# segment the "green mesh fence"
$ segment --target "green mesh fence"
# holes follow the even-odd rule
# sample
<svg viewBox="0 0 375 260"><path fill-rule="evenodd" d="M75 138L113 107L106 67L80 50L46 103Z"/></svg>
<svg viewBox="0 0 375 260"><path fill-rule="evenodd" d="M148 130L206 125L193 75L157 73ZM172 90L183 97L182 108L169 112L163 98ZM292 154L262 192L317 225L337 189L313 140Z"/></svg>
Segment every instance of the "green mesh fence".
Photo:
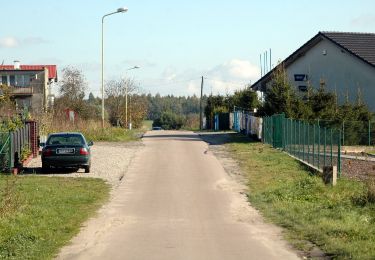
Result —
<svg viewBox="0 0 375 260"><path fill-rule="evenodd" d="M341 131L336 129L330 128L323 126L318 123L310 123L303 121L286 118L283 114L263 118L263 142L272 145L273 147L282 149L291 155L316 168L322 170L324 166L337 166L339 174L341 171Z"/></svg>
<svg viewBox="0 0 375 260"><path fill-rule="evenodd" d="M0 132L0 172L9 172L11 168L11 145L10 134L6 132Z"/></svg>
<svg viewBox="0 0 375 260"><path fill-rule="evenodd" d="M331 128L340 129L342 136L342 146L375 146L375 121L348 121L340 122L332 120L315 120L314 123Z"/></svg>

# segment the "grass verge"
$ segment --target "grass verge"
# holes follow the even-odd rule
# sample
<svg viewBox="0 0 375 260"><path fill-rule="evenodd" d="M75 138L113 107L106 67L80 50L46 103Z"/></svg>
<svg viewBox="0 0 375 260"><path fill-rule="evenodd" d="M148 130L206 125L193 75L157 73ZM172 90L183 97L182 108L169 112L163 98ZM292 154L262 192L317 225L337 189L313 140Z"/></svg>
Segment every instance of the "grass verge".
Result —
<svg viewBox="0 0 375 260"><path fill-rule="evenodd" d="M258 143L251 142L246 137L236 136L227 146L235 159L239 161L241 167L247 175L249 190L248 197L253 206L260 210L266 219L285 228L285 236L297 248L306 252L310 251L311 243L316 245L320 248L329 256L340 259L375 259L375 205L371 197L372 192L365 183L342 178L338 182L337 186L333 187L324 185L321 178L313 175L302 165L285 154L268 146Z"/></svg>
<svg viewBox="0 0 375 260"><path fill-rule="evenodd" d="M78 233L82 223L95 213L95 211L109 198L109 186L103 180L87 178L55 178L29 176L27 177L20 177L6 176L2 175L0 178L0 258L15 259L51 259L57 254L59 249L68 243L72 237Z"/></svg>
<svg viewBox="0 0 375 260"><path fill-rule="evenodd" d="M127 130L123 128L115 127L109 127L104 129L98 128L90 128L81 130L87 140L97 141L118 142L126 142L131 141L138 140L141 135L141 131L135 130Z"/></svg>
<svg viewBox="0 0 375 260"><path fill-rule="evenodd" d="M142 123L142 130L149 131L147 130L152 130L152 128L153 120L144 120Z"/></svg>

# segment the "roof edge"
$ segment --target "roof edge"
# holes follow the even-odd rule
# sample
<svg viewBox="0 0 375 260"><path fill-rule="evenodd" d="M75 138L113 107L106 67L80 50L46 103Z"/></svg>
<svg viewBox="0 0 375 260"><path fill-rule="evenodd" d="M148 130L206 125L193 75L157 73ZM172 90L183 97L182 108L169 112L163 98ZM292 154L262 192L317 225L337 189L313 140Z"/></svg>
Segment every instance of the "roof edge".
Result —
<svg viewBox="0 0 375 260"><path fill-rule="evenodd" d="M375 64L373 64L347 48L334 40L325 34L326 33L346 33L344 32L330 32L326 31L328 32L319 32L320 34L328 40L335 44L349 53L358 58L369 65L375 68ZM371 33L349 33L347 34L368 35L375 35L375 34Z"/></svg>
<svg viewBox="0 0 375 260"><path fill-rule="evenodd" d="M345 32L323 31L319 31L318 33L304 44L285 59L257 81L251 86L252 89L263 80L269 81L272 74L279 66L284 65L287 67L294 61L299 58L298 54L305 48L307 48L306 51L310 50L313 46L314 47L319 41L320 43L319 37L323 37L344 50L356 57L362 61L375 68L375 65L366 60L357 54L348 49L332 39L326 35L324 34L327 33L345 33ZM375 35L372 33L363 33L357 32L359 33L349 33L352 34L371 35ZM315 44L314 43L315 40L319 40Z"/></svg>

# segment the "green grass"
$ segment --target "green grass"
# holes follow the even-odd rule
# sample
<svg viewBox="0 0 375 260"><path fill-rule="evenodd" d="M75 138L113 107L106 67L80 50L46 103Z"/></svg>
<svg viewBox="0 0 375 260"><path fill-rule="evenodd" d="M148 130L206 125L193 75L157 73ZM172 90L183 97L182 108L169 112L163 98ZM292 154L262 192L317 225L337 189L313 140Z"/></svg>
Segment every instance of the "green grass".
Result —
<svg viewBox="0 0 375 260"><path fill-rule="evenodd" d="M98 128L90 128L82 130L82 132L87 140L97 141L118 142L125 142L138 140L140 135L141 135L141 131L137 130L127 130L123 128L113 127L109 127L104 129Z"/></svg>
<svg viewBox="0 0 375 260"><path fill-rule="evenodd" d="M333 187L324 185L321 178L313 175L302 165L285 154L260 143L251 143L243 137L237 136L233 142L226 145L240 163L241 167L247 175L249 190L248 197L250 202L269 220L285 228L285 236L299 249L308 252L312 243L321 248L326 254L339 259L375 259L375 204L370 199L367 186L363 183L342 178L338 180L337 186Z"/></svg>
<svg viewBox="0 0 375 260"><path fill-rule="evenodd" d="M153 120L144 120L143 122L142 129L147 130L145 131L150 130L152 129Z"/></svg>
<svg viewBox="0 0 375 260"><path fill-rule="evenodd" d="M369 154L374 155L375 155L375 150L370 150L366 152Z"/></svg>
<svg viewBox="0 0 375 260"><path fill-rule="evenodd" d="M58 252L59 248L67 244L73 236L77 234L83 222L93 215L98 208L108 199L109 193L109 185L103 181L98 179L80 178L63 178L37 177L33 176L21 177L6 176L2 175L0 178L0 258L15 259L52 259Z"/></svg>

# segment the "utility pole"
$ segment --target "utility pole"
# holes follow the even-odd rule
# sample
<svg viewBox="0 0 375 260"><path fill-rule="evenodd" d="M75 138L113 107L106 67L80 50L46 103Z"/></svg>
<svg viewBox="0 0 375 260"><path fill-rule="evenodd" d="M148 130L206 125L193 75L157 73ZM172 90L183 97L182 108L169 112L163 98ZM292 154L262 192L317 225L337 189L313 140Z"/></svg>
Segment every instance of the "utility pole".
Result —
<svg viewBox="0 0 375 260"><path fill-rule="evenodd" d="M203 121L202 112L202 106L203 90L204 78L202 75L201 82L201 89L200 104L200 130L203 130L203 124L202 119Z"/></svg>
<svg viewBox="0 0 375 260"><path fill-rule="evenodd" d="M126 82L125 100L125 111L126 109L125 114L125 119L126 129L128 129L128 82Z"/></svg>

